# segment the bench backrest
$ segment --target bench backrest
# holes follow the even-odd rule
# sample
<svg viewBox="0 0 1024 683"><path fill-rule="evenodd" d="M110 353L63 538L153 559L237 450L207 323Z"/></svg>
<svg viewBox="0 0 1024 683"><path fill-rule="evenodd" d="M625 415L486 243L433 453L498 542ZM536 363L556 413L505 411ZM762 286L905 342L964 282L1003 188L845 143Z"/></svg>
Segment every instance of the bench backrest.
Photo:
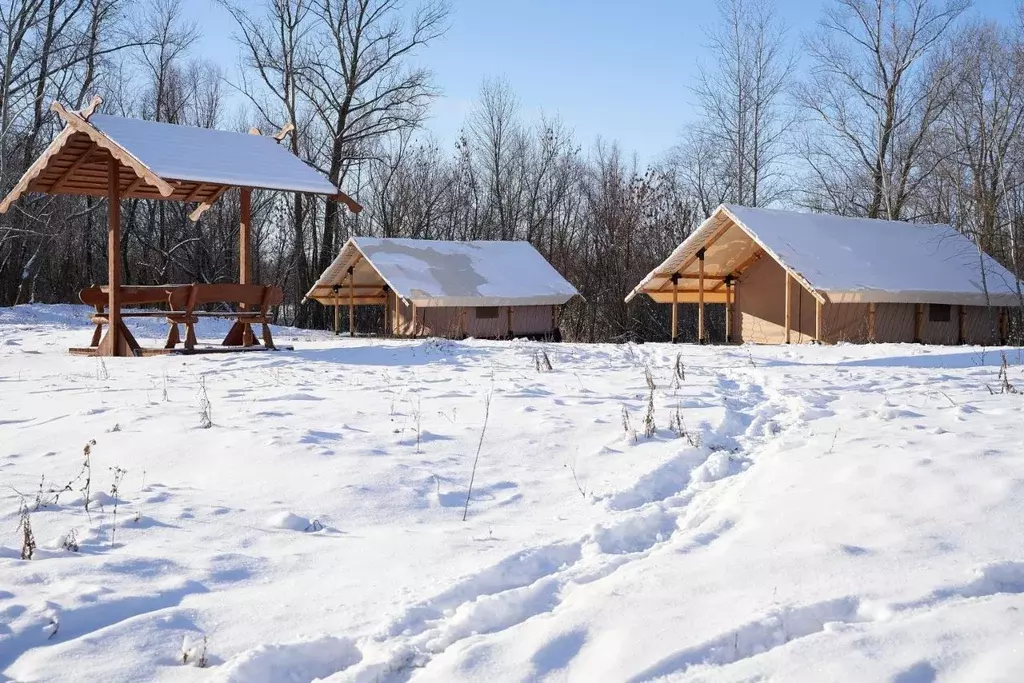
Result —
<svg viewBox="0 0 1024 683"><path fill-rule="evenodd" d="M168 304L171 310L180 311L211 303L223 303L244 304L250 307L271 307L283 302L283 291L280 287L237 283L209 284L201 283L188 285L146 286L121 286L121 301L123 306L135 306L147 304ZM85 304L101 308L108 304L108 287L94 286L82 290L79 294L81 301Z"/></svg>
<svg viewBox="0 0 1024 683"><path fill-rule="evenodd" d="M122 286L120 290L121 302L123 306L136 306L150 304L166 304L183 297L187 298L190 285L168 285L166 286ZM104 307L109 303L108 286L93 286L81 290L79 294L80 300L85 304L100 308Z"/></svg>

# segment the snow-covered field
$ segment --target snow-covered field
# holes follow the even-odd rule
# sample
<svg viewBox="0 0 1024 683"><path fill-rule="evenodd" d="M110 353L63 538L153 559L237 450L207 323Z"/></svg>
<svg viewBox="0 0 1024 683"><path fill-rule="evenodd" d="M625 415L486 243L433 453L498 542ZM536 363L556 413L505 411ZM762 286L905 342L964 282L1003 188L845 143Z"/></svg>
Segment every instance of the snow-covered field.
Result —
<svg viewBox="0 0 1024 683"><path fill-rule="evenodd" d="M280 329L276 338L295 352L105 360L71 357L64 352L89 338L82 308L34 306L0 310L0 681L652 681L1020 681L1024 675L1024 394L999 394L999 350L908 346L762 347L633 346L352 339ZM38 547L32 560L22 561L18 492L24 495ZM645 366L654 380L654 437L643 435L649 394ZM83 448L91 439L91 505L84 506ZM1024 386L1020 352L1008 349L1009 383ZM141 337L163 337L161 324L134 324ZM466 521L463 508L479 443L479 459ZM204 384L213 425L201 427ZM217 337L217 324L203 321L201 336ZM61 548L74 530L78 553ZM554 369L536 369L543 349ZM679 414L687 435L671 430Z"/></svg>

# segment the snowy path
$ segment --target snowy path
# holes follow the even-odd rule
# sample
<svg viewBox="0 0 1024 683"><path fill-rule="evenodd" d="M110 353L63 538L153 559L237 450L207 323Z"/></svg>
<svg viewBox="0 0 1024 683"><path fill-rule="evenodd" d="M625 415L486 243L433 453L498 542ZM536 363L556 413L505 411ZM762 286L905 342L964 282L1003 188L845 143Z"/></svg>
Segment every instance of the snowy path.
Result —
<svg viewBox="0 0 1024 683"><path fill-rule="evenodd" d="M70 307L32 307L0 312L0 680L420 681L887 680L1017 680L1024 667L1024 530L1024 445L1019 428L1024 396L998 393L998 352L909 346L736 348L373 341L280 331L295 353L111 361L71 358L61 352L84 333ZM33 507L42 476L45 490L75 480L70 490L30 514L39 546L33 561L19 561L18 493ZM461 515L488 394L492 402L467 522ZM85 512L80 472L83 445L94 438L90 511ZM181 665L183 637L195 649L207 638L207 668ZM655 382L655 437L642 436L648 394L645 367ZM201 384L212 408L212 428L199 427ZM1011 351L1010 382L1024 384L1018 351ZM534 356L547 351L554 370L539 373ZM127 470L116 498L111 492L115 466ZM80 552L59 547L74 529ZM681 414L688 438L668 428ZM677 353L686 379L676 379Z"/></svg>

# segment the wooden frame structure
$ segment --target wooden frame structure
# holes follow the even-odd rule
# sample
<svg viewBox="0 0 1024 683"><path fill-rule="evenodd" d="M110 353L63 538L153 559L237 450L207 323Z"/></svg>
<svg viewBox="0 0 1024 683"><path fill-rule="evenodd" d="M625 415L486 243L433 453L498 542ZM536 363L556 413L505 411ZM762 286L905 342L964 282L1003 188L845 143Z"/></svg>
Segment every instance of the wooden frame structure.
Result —
<svg viewBox="0 0 1024 683"><path fill-rule="evenodd" d="M144 355L124 322L122 313L121 234L120 202L124 199L165 200L199 204L189 216L194 222L228 191L236 187L240 192L239 285L243 290L215 290L239 306L233 326L222 346L248 348L259 346L250 323L266 319L259 302L268 300L263 290L253 298L251 275L251 194L254 189L322 194L345 204L353 212L361 211L361 206L277 144L294 128L290 123L272 138L263 138L255 128L250 135L95 115L103 99L97 96L82 111L72 111L55 101L50 108L66 125L0 204L0 213L4 213L25 193L106 197L108 204L108 276L106 311L96 324L107 326L106 334L89 348L74 350L88 355L115 356ZM150 138L178 137L197 154L203 144L225 143L225 150L206 150L205 161L189 160L189 148L177 149L167 139L146 139L147 131ZM184 321L190 330L195 317L194 300ZM263 318L246 312L252 305L263 312ZM283 169L275 178L275 163Z"/></svg>

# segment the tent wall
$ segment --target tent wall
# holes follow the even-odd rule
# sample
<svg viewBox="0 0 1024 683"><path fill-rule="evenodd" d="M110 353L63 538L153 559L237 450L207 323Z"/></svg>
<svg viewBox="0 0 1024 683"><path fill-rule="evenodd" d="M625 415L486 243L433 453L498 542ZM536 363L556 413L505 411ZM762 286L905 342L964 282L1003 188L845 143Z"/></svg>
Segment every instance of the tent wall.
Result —
<svg viewBox="0 0 1024 683"><path fill-rule="evenodd" d="M785 271L774 259L766 258L755 263L740 280L740 296L737 310L739 341L750 343L775 344L785 343ZM865 303L824 304L822 314L823 341L827 343L849 342L862 343L869 341L868 326L869 305ZM915 341L916 303L878 303L875 315L875 341L889 343L910 343ZM802 343L814 340L815 320L815 299L802 287L794 281L791 285L791 343ZM998 310L969 305L965 310L965 342L971 344L998 344ZM932 321L928 304L923 308L922 341L928 344L957 344L959 340L959 305L949 306L949 321Z"/></svg>
<svg viewBox="0 0 1024 683"><path fill-rule="evenodd" d="M553 334L553 306L548 305L513 307L510 314L510 307L465 307L465 335L478 338L503 338L508 336L511 314L511 330L516 337ZM394 317L392 327L396 336L415 337L437 337L458 338L462 336L463 309L456 307L416 307L407 305L390 292L388 307Z"/></svg>

